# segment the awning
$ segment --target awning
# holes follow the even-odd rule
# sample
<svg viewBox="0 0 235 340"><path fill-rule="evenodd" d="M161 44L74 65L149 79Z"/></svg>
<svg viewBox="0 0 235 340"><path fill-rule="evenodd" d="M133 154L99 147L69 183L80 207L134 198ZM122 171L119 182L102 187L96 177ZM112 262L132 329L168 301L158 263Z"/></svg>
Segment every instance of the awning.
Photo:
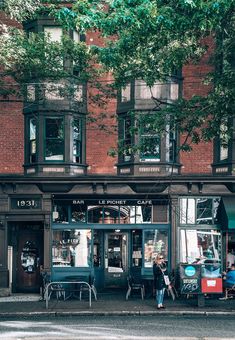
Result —
<svg viewBox="0 0 235 340"><path fill-rule="evenodd" d="M222 224L223 228L230 229L235 229L235 197L223 197L220 204L219 211L219 219Z"/></svg>

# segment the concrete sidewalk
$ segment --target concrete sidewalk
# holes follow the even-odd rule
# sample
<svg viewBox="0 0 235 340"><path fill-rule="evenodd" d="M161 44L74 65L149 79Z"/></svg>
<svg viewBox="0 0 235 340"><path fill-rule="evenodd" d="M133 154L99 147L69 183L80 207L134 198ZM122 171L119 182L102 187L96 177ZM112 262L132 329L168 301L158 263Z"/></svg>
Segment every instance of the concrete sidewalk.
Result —
<svg viewBox="0 0 235 340"><path fill-rule="evenodd" d="M90 315L150 315L162 313L167 314L176 314L221 315L235 315L235 299L223 300L219 300L219 296L215 295L211 298L205 299L205 307L198 307L196 298L185 299L187 298L185 296L178 298L174 301L167 296L164 301L166 308L165 310L157 310L155 300L152 298L142 300L138 295L130 297L128 301L125 300L125 292L117 294L103 293L98 293L98 299L96 302L93 298L91 308L89 308L88 298L81 301L74 299L70 299L66 301L53 299L49 303L49 307L47 310L45 301L40 301L40 295L22 295L16 294L9 297L0 298L0 317L17 317L22 316L26 317L41 316L61 316Z"/></svg>

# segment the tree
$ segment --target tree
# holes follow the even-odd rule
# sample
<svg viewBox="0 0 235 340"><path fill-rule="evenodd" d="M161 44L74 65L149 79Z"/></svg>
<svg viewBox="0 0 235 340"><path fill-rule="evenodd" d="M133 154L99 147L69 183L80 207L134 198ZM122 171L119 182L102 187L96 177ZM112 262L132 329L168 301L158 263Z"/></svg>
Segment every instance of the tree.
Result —
<svg viewBox="0 0 235 340"><path fill-rule="evenodd" d="M84 33L90 30L96 30L101 35L105 42L104 46L90 46L82 45L76 48L64 48L69 44L63 43L60 47L56 43L51 50L52 56L70 53L69 57L73 60L79 55L78 66L86 73L92 60L101 64L104 71L112 71L115 80L114 89L124 86L134 79L143 79L150 88L157 82L166 81L168 77L188 63L198 62L207 50L206 39L209 35L213 41L214 47L211 53L211 60L212 70L204 80L208 85L208 93L206 97L194 96L188 99L181 98L170 105L154 97L157 109L154 124L160 133L165 131L166 121L169 117L180 132L186 134L184 149L189 149L189 140L196 144L202 140L208 141L221 134L221 129L234 114L235 82L235 70L234 59L235 41L234 37L235 25L235 0L102 0L85 0L73 1L73 8L61 7L61 1L48 1L46 6L38 1L30 11L35 15L41 11L46 11L53 16L67 29L72 28ZM30 42L30 38L20 36L18 40L13 41L8 37L8 45L3 39L1 46L3 51L1 61L11 75L14 76L14 69L20 69L22 77L16 80L20 82L29 82L32 69L37 73L48 44L43 45L39 37L34 37L34 43ZM225 143L232 129L222 129L222 135ZM11 61L12 50L17 51L16 63ZM16 10L16 17L25 20L24 10L20 15ZM65 77L64 70L58 70L57 77ZM15 0L4 0L7 4L19 3ZM33 6L33 2L29 0L29 6ZM26 66L25 59L30 62ZM30 59L26 57L31 54Z"/></svg>
<svg viewBox="0 0 235 340"><path fill-rule="evenodd" d="M142 79L151 87L156 81L165 81L174 70L179 70L186 64L199 61L206 52L208 47L205 42L207 37L211 36L215 47L211 53L211 60L212 70L203 81L211 87L207 97L195 96L189 99L181 98L172 105L165 105L157 112L156 121L159 131L164 131L167 117L172 116L176 126L181 133L187 133L184 148L188 149L188 136L193 143L211 140L221 132L221 127L228 119L234 115L235 81L235 66L234 62L235 40L235 0L229 0L105 0L101 2L96 0L77 1L72 10L74 14L73 18L78 29L85 32L90 29L96 29L104 37L106 45L95 49L100 62L105 68L113 72L116 87L124 86L133 79ZM62 22L71 17L71 11L61 9L57 16ZM231 132L231 129L223 129L224 142L227 142L227 133ZM155 99L157 104L161 103L156 97Z"/></svg>

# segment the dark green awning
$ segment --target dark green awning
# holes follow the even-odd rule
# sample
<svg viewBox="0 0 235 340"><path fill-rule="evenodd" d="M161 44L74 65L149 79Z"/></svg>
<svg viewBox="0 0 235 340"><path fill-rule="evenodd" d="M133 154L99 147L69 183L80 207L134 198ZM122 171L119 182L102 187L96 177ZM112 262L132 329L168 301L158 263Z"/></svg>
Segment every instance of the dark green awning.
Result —
<svg viewBox="0 0 235 340"><path fill-rule="evenodd" d="M235 197L223 197L220 204L220 213L219 211L220 219L223 228L231 229L235 229Z"/></svg>

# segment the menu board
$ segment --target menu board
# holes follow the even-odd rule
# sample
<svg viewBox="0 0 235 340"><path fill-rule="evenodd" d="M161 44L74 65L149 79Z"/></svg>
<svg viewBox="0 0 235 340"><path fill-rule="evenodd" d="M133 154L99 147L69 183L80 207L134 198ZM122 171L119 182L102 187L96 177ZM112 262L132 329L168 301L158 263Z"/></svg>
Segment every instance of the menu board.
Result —
<svg viewBox="0 0 235 340"><path fill-rule="evenodd" d="M180 265L180 276L181 290L181 294L196 294L201 293L201 267L200 265L188 264L183 264L185 265Z"/></svg>

